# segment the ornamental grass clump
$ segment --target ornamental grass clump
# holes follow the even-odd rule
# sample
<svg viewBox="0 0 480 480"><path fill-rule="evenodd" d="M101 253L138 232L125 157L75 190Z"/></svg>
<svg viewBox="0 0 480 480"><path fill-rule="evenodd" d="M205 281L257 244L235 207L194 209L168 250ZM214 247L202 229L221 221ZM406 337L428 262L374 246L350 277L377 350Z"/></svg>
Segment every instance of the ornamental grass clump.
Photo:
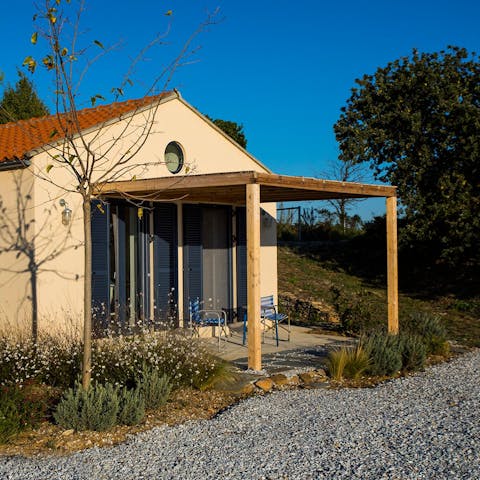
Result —
<svg viewBox="0 0 480 480"><path fill-rule="evenodd" d="M358 380L370 365L370 358L367 351L360 344L354 347L344 347L331 351L328 356L328 367L331 377L336 380L340 380L343 378Z"/></svg>

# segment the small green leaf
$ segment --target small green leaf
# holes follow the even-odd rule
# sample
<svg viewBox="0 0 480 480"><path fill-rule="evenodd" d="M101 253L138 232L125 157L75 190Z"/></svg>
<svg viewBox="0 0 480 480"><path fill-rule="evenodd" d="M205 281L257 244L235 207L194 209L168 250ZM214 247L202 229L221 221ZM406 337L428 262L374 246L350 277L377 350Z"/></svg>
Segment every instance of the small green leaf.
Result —
<svg viewBox="0 0 480 480"><path fill-rule="evenodd" d="M28 70L32 73L34 73L37 64L36 61L31 56L27 56L24 60L23 62L23 66L26 66Z"/></svg>
<svg viewBox="0 0 480 480"><path fill-rule="evenodd" d="M103 49L105 49L105 48L101 42L97 40L93 40L95 41L93 43L99 47Z"/></svg>
<svg viewBox="0 0 480 480"><path fill-rule="evenodd" d="M50 164L46 166L46 173L48 174L51 170L53 167L53 166L54 165Z"/></svg>
<svg viewBox="0 0 480 480"><path fill-rule="evenodd" d="M50 139L54 137L54 136L58 134L58 131L55 127L54 131L53 129L49 136Z"/></svg>
<svg viewBox="0 0 480 480"><path fill-rule="evenodd" d="M127 80L127 83L131 86L133 86L133 82L129 77Z"/></svg>
<svg viewBox="0 0 480 480"><path fill-rule="evenodd" d="M34 32L31 37L31 43L35 45L37 42L38 36L38 32Z"/></svg>
<svg viewBox="0 0 480 480"><path fill-rule="evenodd" d="M68 49L64 47L64 49L63 47L60 53L61 56L66 56L68 53Z"/></svg>
<svg viewBox="0 0 480 480"><path fill-rule="evenodd" d="M42 62L47 69L47 70L51 70L55 68L55 63L52 55L48 55L42 59Z"/></svg>
<svg viewBox="0 0 480 480"><path fill-rule="evenodd" d="M96 104L97 100L106 100L104 99L106 98L99 94L95 94L97 95L92 96L90 100L93 107Z"/></svg>
<svg viewBox="0 0 480 480"><path fill-rule="evenodd" d="M170 16L174 13L173 12L172 10L168 10L165 14L165 16Z"/></svg>
<svg viewBox="0 0 480 480"><path fill-rule="evenodd" d="M118 87L113 87L115 88L112 88L111 92L119 96L123 96L124 94L124 93L123 89Z"/></svg>

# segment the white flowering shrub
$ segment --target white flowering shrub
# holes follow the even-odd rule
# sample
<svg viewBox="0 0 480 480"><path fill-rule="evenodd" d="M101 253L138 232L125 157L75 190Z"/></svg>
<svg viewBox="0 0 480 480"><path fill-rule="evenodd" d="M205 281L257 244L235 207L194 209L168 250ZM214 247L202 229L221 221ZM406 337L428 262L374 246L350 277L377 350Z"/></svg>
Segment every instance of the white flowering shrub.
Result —
<svg viewBox="0 0 480 480"><path fill-rule="evenodd" d="M139 374L146 366L167 374L173 386L178 387L182 385L202 388L211 382L213 378L225 369L223 361L215 357L198 341L174 332L170 332L161 335L145 333L139 335L126 337L119 336L95 342L92 356L93 360L92 375L93 380L100 383L111 382L118 385L132 386Z"/></svg>
<svg viewBox="0 0 480 480"><path fill-rule="evenodd" d="M173 387L186 386L202 388L211 383L214 378L224 370L224 362L209 353L205 346L196 340L174 332L153 333L143 332L137 335L125 336L119 335L114 337L94 340L92 347L92 380L99 384L111 383L117 386L134 387L139 373L146 366L168 375ZM73 387L80 375L83 345L78 338L65 339L53 336L43 335L36 344L30 340L4 336L0 336L0 385L22 384L32 380L56 387L67 388Z"/></svg>
<svg viewBox="0 0 480 480"><path fill-rule="evenodd" d="M53 386L65 388L73 385L79 374L82 354L82 345L72 339L68 340L53 336L44 336L35 343L29 339L4 336L0 338L0 385L23 384L33 380Z"/></svg>

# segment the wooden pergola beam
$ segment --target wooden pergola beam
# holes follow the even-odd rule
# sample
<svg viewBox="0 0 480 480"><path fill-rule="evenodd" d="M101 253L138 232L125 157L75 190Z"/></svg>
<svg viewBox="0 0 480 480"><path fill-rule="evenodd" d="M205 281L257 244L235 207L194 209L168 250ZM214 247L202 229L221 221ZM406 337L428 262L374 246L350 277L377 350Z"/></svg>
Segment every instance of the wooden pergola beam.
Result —
<svg viewBox="0 0 480 480"><path fill-rule="evenodd" d="M399 329L398 306L398 256L397 233L397 197L387 197L386 202L386 230L387 240L387 286L388 308L388 332L395 335L398 334Z"/></svg>
<svg viewBox="0 0 480 480"><path fill-rule="evenodd" d="M261 313L260 309L261 305L260 286L260 185L256 184L248 184L246 188L246 227L247 249L247 312L248 344L248 368L257 371L261 370Z"/></svg>
<svg viewBox="0 0 480 480"><path fill-rule="evenodd" d="M272 202L292 200L305 200L343 198L378 197L388 197L397 195L395 187L347 182L332 181L312 178L261 173L253 172L233 172L209 174L177 176L138 180L132 180L102 183L97 185L94 191L94 195L119 196L127 194L143 197L151 195L150 200L173 199L186 195L186 201L209 201L213 198L220 199L225 202L232 201L242 204L245 200L245 186L251 184L258 184L262 186L261 193L261 202Z"/></svg>

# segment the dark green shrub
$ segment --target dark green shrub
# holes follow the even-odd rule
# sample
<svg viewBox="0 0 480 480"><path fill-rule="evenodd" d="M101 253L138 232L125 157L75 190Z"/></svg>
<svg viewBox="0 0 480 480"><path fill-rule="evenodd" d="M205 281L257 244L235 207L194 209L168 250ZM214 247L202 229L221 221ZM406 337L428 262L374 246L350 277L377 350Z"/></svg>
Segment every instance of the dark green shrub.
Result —
<svg viewBox="0 0 480 480"><path fill-rule="evenodd" d="M45 392L37 385L29 383L23 386L18 386L0 387L0 443L4 443L13 436L26 429L36 427L39 423L45 419L48 404Z"/></svg>
<svg viewBox="0 0 480 480"><path fill-rule="evenodd" d="M4 443L24 429L24 424L18 411L16 403L14 399L1 395L0 404L0 443Z"/></svg>
<svg viewBox="0 0 480 480"><path fill-rule="evenodd" d="M57 407L53 415L56 422L65 429L73 429L78 431L87 430L105 431L110 429L117 423L117 416L119 409L119 403L118 389L110 384L103 385L97 384L86 390L80 385L70 389L66 392Z"/></svg>
<svg viewBox="0 0 480 480"><path fill-rule="evenodd" d="M172 387L169 378L166 374L162 374L158 369L155 369L145 364L144 365L137 381L137 384L143 395L145 402L145 408L150 409L157 409L165 404L171 391Z"/></svg>
<svg viewBox="0 0 480 480"><path fill-rule="evenodd" d="M402 334L399 341L400 341L402 352L402 368L406 371L414 371L423 369L425 365L427 351L426 347L421 338L416 335L406 334Z"/></svg>
<svg viewBox="0 0 480 480"><path fill-rule="evenodd" d="M142 392L140 388L130 389L129 391L125 386L118 392L119 400L119 409L117 417L117 424L130 425L137 425L142 421L145 415L145 400Z"/></svg>
<svg viewBox="0 0 480 480"><path fill-rule="evenodd" d="M405 326L405 330L421 337L426 347L427 354L439 355L443 355L447 354L449 349L447 341L447 331L446 326L440 316L429 313L423 312L415 312L406 319Z"/></svg>
<svg viewBox="0 0 480 480"><path fill-rule="evenodd" d="M372 303L372 294L364 289L354 293L348 292L344 289L333 285L330 289L332 296L332 303L339 317L341 328L344 332L353 334L366 333L378 329L378 322L373 314L374 312L374 307Z"/></svg>
<svg viewBox="0 0 480 480"><path fill-rule="evenodd" d="M375 333L362 340L365 350L368 352L371 359L371 363L368 370L372 375L391 375L401 370L402 366L402 349L401 342L398 336L389 335L385 333Z"/></svg>

